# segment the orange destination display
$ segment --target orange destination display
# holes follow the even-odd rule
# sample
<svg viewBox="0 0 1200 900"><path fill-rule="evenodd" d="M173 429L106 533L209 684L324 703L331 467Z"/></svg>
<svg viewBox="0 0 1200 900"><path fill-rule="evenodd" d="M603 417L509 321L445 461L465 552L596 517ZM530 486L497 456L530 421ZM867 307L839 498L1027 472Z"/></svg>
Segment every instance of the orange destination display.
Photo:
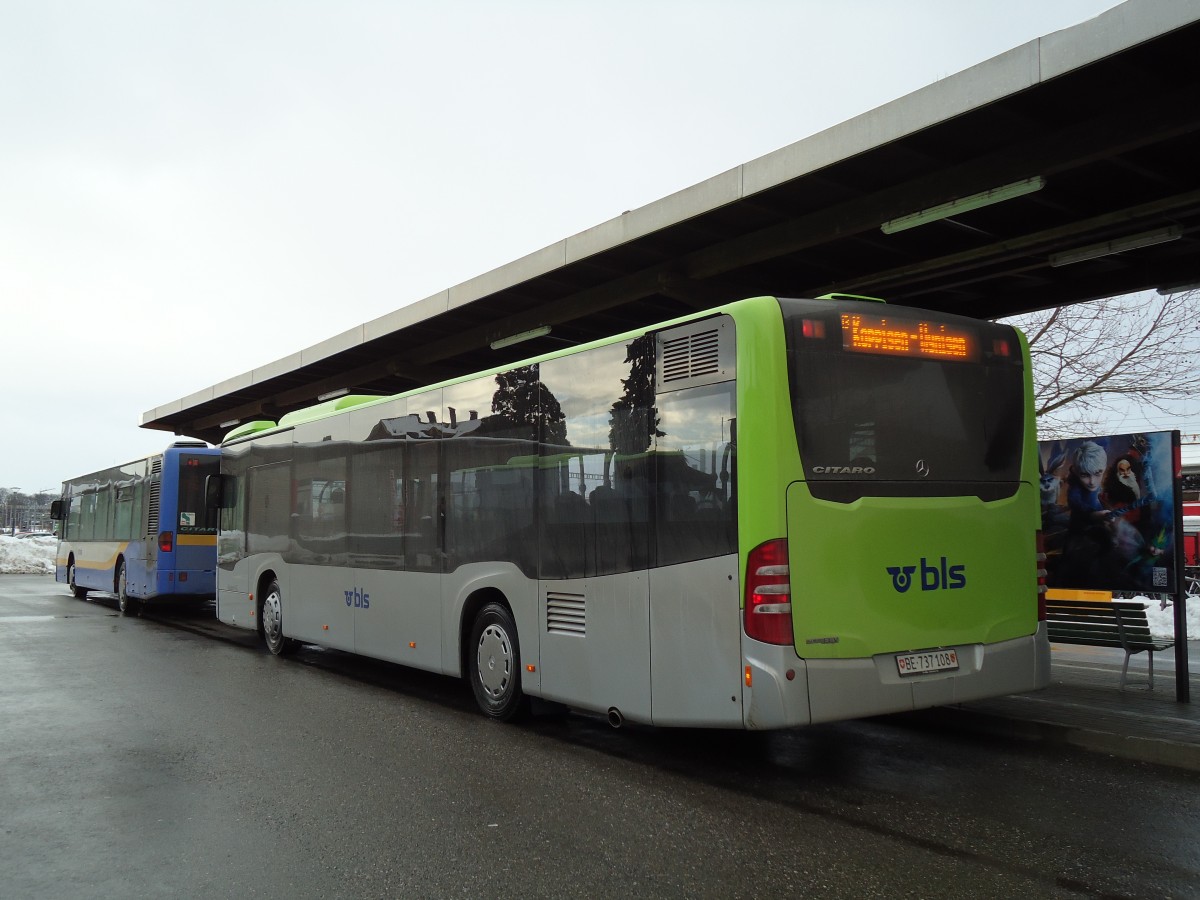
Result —
<svg viewBox="0 0 1200 900"><path fill-rule="evenodd" d="M887 355L969 362L977 361L979 354L977 338L972 331L938 322L921 320L908 320L857 313L843 313L841 317L843 348L851 351Z"/></svg>

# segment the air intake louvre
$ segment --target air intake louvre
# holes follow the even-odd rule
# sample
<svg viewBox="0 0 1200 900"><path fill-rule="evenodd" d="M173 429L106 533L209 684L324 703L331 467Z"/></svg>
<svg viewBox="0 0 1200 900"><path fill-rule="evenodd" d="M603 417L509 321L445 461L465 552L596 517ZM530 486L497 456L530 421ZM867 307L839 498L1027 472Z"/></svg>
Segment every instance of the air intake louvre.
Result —
<svg viewBox="0 0 1200 900"><path fill-rule="evenodd" d="M665 384L683 379L715 374L719 369L719 340L716 328L702 332L671 339L665 339L663 343L663 360L662 377Z"/></svg>
<svg viewBox="0 0 1200 900"><path fill-rule="evenodd" d="M152 460L146 535L153 538L158 535L159 521L162 463L162 457Z"/></svg>
<svg viewBox="0 0 1200 900"><path fill-rule="evenodd" d="M586 601L584 595L553 592L547 592L547 632L551 633L581 635L586 635Z"/></svg>
<svg viewBox="0 0 1200 900"><path fill-rule="evenodd" d="M727 316L720 316L686 324L659 334L657 345L657 392L664 392L722 382L734 378L734 346L732 320Z"/></svg>

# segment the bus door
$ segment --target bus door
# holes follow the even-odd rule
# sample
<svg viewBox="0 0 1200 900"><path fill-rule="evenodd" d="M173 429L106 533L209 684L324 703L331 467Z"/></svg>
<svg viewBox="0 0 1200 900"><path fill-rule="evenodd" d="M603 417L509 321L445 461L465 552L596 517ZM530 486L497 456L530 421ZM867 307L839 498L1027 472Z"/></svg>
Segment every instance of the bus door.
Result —
<svg viewBox="0 0 1200 900"><path fill-rule="evenodd" d="M225 498L234 505L223 512L218 558L218 617L221 621L246 627L257 627L254 593L258 588L254 581L260 571L270 566L282 573L281 557L288 549L291 520L291 431L286 431L223 448L222 467L226 485L232 480L233 499Z"/></svg>
<svg viewBox="0 0 1200 900"><path fill-rule="evenodd" d="M343 416L298 424L293 432L290 528L290 542L285 554L290 583L283 586L283 628L285 636L352 652L363 592L373 593L362 572L348 566L347 543L347 519L348 417Z"/></svg>
<svg viewBox="0 0 1200 900"><path fill-rule="evenodd" d="M655 725L742 725L741 621L736 530L736 500L733 475L736 424L733 381L659 392L657 403L655 468L654 565L650 570L653 702Z"/></svg>
<svg viewBox="0 0 1200 900"><path fill-rule="evenodd" d="M545 698L603 711L613 709L632 721L651 721L648 553L650 501L647 454L625 461L602 449L543 456L538 470L540 507L540 618L546 623L540 646L541 678ZM616 467L617 477L606 476L606 467Z"/></svg>
<svg viewBox="0 0 1200 900"><path fill-rule="evenodd" d="M228 595L231 607L238 601L245 605L248 593L246 565L238 565L246 556L246 471L240 465L240 453L236 456L226 451L222 463L223 473L217 549L217 610L219 619L221 615L222 600Z"/></svg>

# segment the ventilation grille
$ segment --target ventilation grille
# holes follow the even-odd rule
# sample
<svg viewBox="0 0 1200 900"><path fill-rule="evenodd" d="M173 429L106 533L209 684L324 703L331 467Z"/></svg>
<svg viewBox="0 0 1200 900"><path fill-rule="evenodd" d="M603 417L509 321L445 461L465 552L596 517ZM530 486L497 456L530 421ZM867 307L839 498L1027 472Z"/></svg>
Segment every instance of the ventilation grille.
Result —
<svg viewBox="0 0 1200 900"><path fill-rule="evenodd" d="M719 316L678 327L658 335L657 365L657 391L663 392L722 382L734 378L734 346L732 320L727 316Z"/></svg>
<svg viewBox="0 0 1200 900"><path fill-rule="evenodd" d="M151 473L149 489L149 502L146 535L150 537L156 537L159 529L160 499L161 489L162 457L153 460L151 466Z"/></svg>
<svg viewBox="0 0 1200 900"><path fill-rule="evenodd" d="M581 635L586 635L586 603L584 595L553 592L547 592L547 631L551 633Z"/></svg>
<svg viewBox="0 0 1200 900"><path fill-rule="evenodd" d="M716 374L719 369L719 341L717 329L715 329L663 341L663 353L662 376L664 383L669 383L684 379Z"/></svg>

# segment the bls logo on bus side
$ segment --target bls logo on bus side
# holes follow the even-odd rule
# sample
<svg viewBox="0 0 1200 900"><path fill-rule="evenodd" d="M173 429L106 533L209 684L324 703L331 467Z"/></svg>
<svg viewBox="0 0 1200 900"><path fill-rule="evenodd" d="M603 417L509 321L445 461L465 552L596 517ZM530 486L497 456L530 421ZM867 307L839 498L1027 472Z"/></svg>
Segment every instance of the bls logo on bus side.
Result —
<svg viewBox="0 0 1200 900"><path fill-rule="evenodd" d="M369 609L369 595L366 591L356 588L344 591L346 606L364 609Z"/></svg>
<svg viewBox="0 0 1200 900"><path fill-rule="evenodd" d="M965 565L949 565L947 558L943 556L940 560L931 564L922 556L919 566L911 566L887 567L887 571L892 578L893 586L898 593L906 593L913 585L913 574L920 568L920 586L922 591L951 590L964 588L966 584Z"/></svg>

